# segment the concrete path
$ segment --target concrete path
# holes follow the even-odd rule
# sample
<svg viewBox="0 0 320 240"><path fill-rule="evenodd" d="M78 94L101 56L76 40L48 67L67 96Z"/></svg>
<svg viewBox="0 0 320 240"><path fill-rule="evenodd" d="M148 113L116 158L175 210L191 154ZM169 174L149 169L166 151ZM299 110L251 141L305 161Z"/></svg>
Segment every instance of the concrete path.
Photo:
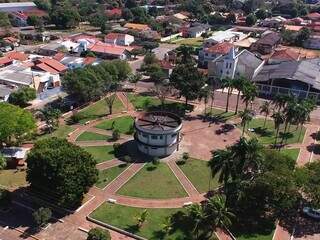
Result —
<svg viewBox="0 0 320 240"><path fill-rule="evenodd" d="M124 162L117 159L115 159L107 161L97 164L96 167L99 170L103 170L124 164Z"/></svg>

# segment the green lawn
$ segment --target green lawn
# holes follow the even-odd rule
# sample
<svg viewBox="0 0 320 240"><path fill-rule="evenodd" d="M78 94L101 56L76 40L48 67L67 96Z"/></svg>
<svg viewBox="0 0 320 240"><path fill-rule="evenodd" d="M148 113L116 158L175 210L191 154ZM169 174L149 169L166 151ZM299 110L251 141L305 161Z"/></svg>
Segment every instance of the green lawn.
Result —
<svg viewBox="0 0 320 240"><path fill-rule="evenodd" d="M162 110L161 108L161 103L159 99L155 97L133 94L128 94L128 98L129 100L133 105L136 109L141 109L147 111L151 111ZM176 114L183 115L185 112L185 110L193 111L193 106L188 104L187 108L184 103L177 102L168 100L166 100L163 109L164 110L176 113Z"/></svg>
<svg viewBox="0 0 320 240"><path fill-rule="evenodd" d="M135 197L145 198L160 199L172 198L179 197L184 197L188 195L174 175L170 168L164 163L160 163L159 165L155 166L148 162L144 167L119 190L118 194Z"/></svg>
<svg viewBox="0 0 320 240"><path fill-rule="evenodd" d="M245 219L242 223L241 221L242 227L232 226L230 230L236 238L238 240L272 240L274 234L275 226L273 220L262 220L261 222L257 222L251 223L250 221L247 225L245 222L249 219Z"/></svg>
<svg viewBox="0 0 320 240"><path fill-rule="evenodd" d="M84 123L90 120L91 120L107 115L109 112L108 107L104 99L102 99L98 101L79 111L78 113L81 117L80 123ZM124 110L125 109L121 101L117 98L116 98L113 105L113 113L118 113Z"/></svg>
<svg viewBox="0 0 320 240"><path fill-rule="evenodd" d="M56 130L49 134L45 134L38 137L38 139L42 139L52 137L63 138L67 138L68 134L72 132L75 129L71 126L67 125L63 125L59 126Z"/></svg>
<svg viewBox="0 0 320 240"><path fill-rule="evenodd" d="M121 173L126 169L128 165L126 164L121 164L121 165L110 168L104 170L100 170L99 173L98 180L95 185L95 186L99 188L103 188L109 184L112 181Z"/></svg>
<svg viewBox="0 0 320 240"><path fill-rule="evenodd" d="M276 132L274 128L274 124L273 120L267 120L266 123L265 127L263 127L264 123L264 119L262 118L255 118L248 124L247 129L252 128L254 129L254 132L251 132L247 131L247 134L252 137L257 137L263 145L264 144L273 144L275 140L275 134ZM300 143L303 141L304 136L305 132L305 128L303 127L302 133L300 138L299 140L300 127L297 131L296 129L296 125L291 125L290 127L290 131L287 131L286 137L286 141L285 141L287 144ZM278 142L280 142L282 135L283 137L284 125L281 125L279 133L280 138L278 138Z"/></svg>
<svg viewBox="0 0 320 240"><path fill-rule="evenodd" d="M207 165L208 162L206 161L194 159L188 159L185 164L179 164L179 166L184 173L200 193L208 192L209 188L209 183L210 185L210 190L213 190L219 187L219 185L217 177L213 179L211 177L211 173L210 169Z"/></svg>
<svg viewBox="0 0 320 240"><path fill-rule="evenodd" d="M102 122L95 126L96 127L102 129L108 130L112 130L112 126L113 124L113 128L119 130L120 133L127 134L131 135L133 132L133 123L134 121L132 117L128 116L122 116L124 117L120 117L112 119L106 120Z"/></svg>
<svg viewBox="0 0 320 240"><path fill-rule="evenodd" d="M27 184L26 179L26 171L24 171L13 169L7 169L3 170L0 170L0 186L3 186L9 188L13 188L23 186Z"/></svg>
<svg viewBox="0 0 320 240"><path fill-rule="evenodd" d="M94 211L90 216L98 220L112 225L130 232L146 238L152 240L159 240L163 239L170 240L174 240L191 239L190 232L190 228L187 223L183 222L177 222L182 218L178 218L183 214L184 209L158 209L154 208L150 209L147 209L148 213L147 219L140 229L137 226L137 218L145 209L132 207L118 205L116 204L104 203ZM177 219L172 230L169 235L166 236L163 232L163 225L168 217L172 216L174 213Z"/></svg>
<svg viewBox="0 0 320 240"><path fill-rule="evenodd" d="M236 116L233 111L224 112L226 111L224 109L214 108L213 107L210 111L210 108L207 108L206 111L206 115L209 116L213 117L221 121L226 121Z"/></svg>
<svg viewBox="0 0 320 240"><path fill-rule="evenodd" d="M108 140L112 138L112 137L96 133L92 132L84 132L75 140L78 141L87 141L104 140Z"/></svg>
<svg viewBox="0 0 320 240"><path fill-rule="evenodd" d="M272 232L264 234L248 234L240 235L235 238L238 240L272 240L274 233L274 231L272 231Z"/></svg>
<svg viewBox="0 0 320 240"><path fill-rule="evenodd" d="M113 146L109 146L109 145L107 146L97 146L83 147L83 149L90 153L97 162L98 163L100 163L106 161L111 160L115 158L114 153L114 151Z"/></svg>
<svg viewBox="0 0 320 240"><path fill-rule="evenodd" d="M284 155L288 156L295 160L297 160L297 159L299 155L300 149L298 148L294 148L296 149L280 149L282 150L280 152Z"/></svg>
<svg viewBox="0 0 320 240"><path fill-rule="evenodd" d="M202 45L203 43L203 39L202 37L199 37L195 38L179 38L172 41L172 43L183 45L187 45L195 47L198 47Z"/></svg>

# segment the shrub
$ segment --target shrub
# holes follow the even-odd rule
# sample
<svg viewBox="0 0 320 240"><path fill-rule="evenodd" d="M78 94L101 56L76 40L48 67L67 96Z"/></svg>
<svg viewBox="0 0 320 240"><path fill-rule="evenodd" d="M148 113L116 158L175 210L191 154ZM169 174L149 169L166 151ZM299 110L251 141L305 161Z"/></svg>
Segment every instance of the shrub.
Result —
<svg viewBox="0 0 320 240"><path fill-rule="evenodd" d="M113 146L114 151L116 155L118 154L120 149L121 145L120 143L114 143Z"/></svg>
<svg viewBox="0 0 320 240"><path fill-rule="evenodd" d="M186 162L190 157L188 152L184 152L182 156L183 161L185 161Z"/></svg>
<svg viewBox="0 0 320 240"><path fill-rule="evenodd" d="M49 221L52 215L51 209L47 208L40 207L39 209L35 211L32 215L34 220L37 225L38 226L42 226L46 225Z"/></svg>
<svg viewBox="0 0 320 240"><path fill-rule="evenodd" d="M109 231L103 230L105 229L100 228L96 227L98 228L92 228L88 233L88 235L87 240L111 240L111 237Z"/></svg>
<svg viewBox="0 0 320 240"><path fill-rule="evenodd" d="M152 161L153 165L157 165L161 162L160 161L159 157L153 157Z"/></svg>
<svg viewBox="0 0 320 240"><path fill-rule="evenodd" d="M119 130L115 129L116 130L113 130L112 134L112 138L115 142L116 141L120 139L120 134Z"/></svg>
<svg viewBox="0 0 320 240"><path fill-rule="evenodd" d="M7 207L11 202L11 196L10 192L4 189L0 189L0 207Z"/></svg>
<svg viewBox="0 0 320 240"><path fill-rule="evenodd" d="M132 158L128 155L125 155L123 159L124 159L124 161L129 163L132 162Z"/></svg>

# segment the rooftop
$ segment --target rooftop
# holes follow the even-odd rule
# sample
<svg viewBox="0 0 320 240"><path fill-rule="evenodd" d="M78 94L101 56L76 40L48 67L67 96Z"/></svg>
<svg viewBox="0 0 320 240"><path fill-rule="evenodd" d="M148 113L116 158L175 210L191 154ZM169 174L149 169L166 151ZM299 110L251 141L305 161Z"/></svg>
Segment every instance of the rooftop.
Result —
<svg viewBox="0 0 320 240"><path fill-rule="evenodd" d="M300 54L297 52L289 48L285 48L285 49L276 50L271 56L270 59L279 60L295 61L299 60Z"/></svg>
<svg viewBox="0 0 320 240"><path fill-rule="evenodd" d="M228 53L229 53L229 52L233 46L234 45L228 42L221 42L223 43L218 43L211 47L206 50L207 52L216 54L220 54L224 55Z"/></svg>
<svg viewBox="0 0 320 240"><path fill-rule="evenodd" d="M180 118L176 115L172 113L166 112L149 112L147 113L143 113L139 116L136 119L135 123L136 127L142 129L158 131L174 130L180 126L182 122Z"/></svg>

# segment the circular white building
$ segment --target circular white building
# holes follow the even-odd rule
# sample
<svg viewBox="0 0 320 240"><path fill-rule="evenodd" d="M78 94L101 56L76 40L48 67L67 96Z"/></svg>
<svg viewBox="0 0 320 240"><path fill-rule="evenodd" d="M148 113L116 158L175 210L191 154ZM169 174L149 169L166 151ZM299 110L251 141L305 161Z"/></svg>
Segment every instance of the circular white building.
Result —
<svg viewBox="0 0 320 240"><path fill-rule="evenodd" d="M180 118L176 115L171 113L165 112L149 112L147 113L143 113L138 117L136 119L134 124L136 129L135 138L139 151L151 156L158 157L162 157L167 156L178 150L180 139L180 131L182 127L182 122Z"/></svg>

